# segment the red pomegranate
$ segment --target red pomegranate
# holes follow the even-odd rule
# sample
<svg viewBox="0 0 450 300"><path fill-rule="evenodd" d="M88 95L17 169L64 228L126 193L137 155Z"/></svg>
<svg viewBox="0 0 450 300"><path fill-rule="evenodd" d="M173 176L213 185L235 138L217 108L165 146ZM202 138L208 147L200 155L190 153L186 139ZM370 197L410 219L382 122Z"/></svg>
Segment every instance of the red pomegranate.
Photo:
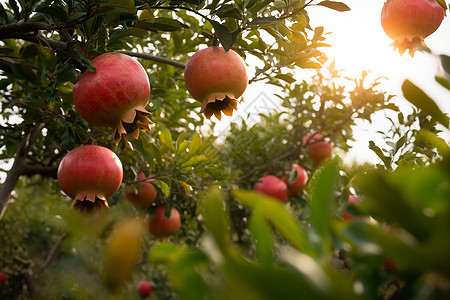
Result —
<svg viewBox="0 0 450 300"><path fill-rule="evenodd" d="M288 196L288 189L286 183L281 179L275 176L271 175L267 175L260 178L258 182L253 187L254 190L277 199L281 202L285 202Z"/></svg>
<svg viewBox="0 0 450 300"><path fill-rule="evenodd" d="M140 181L136 191L136 187L132 184L127 184L126 188L124 193L126 198L131 204L137 208L141 209L150 207L152 203L156 201L158 193L156 189L150 182L153 179L147 179L144 172L138 173L137 179Z"/></svg>
<svg viewBox="0 0 450 300"><path fill-rule="evenodd" d="M5 273L1 271L0 272L0 283L5 282L7 280L7 276L6 273Z"/></svg>
<svg viewBox="0 0 450 300"><path fill-rule="evenodd" d="M358 197L352 194L348 196L348 200L347 205L354 205L360 202ZM343 211L342 212L342 217L346 220L351 220L355 219L355 216L345 210Z"/></svg>
<svg viewBox="0 0 450 300"><path fill-rule="evenodd" d="M141 64L129 56L121 53L105 53L95 58L92 63L96 70L94 73L87 70L78 77L73 89L73 93L74 105L81 116L87 121L93 125L98 126L105 126L113 128L114 138L117 145L122 137L128 141L127 136L129 133L134 139L138 137L140 128L150 131L149 125L154 124L147 118L150 114L145 108L150 95L150 86L148 77L144 69Z"/></svg>
<svg viewBox="0 0 450 300"><path fill-rule="evenodd" d="M165 213L166 209L166 205L161 205L154 208L154 216L149 215L148 219L149 229L150 233L157 237L161 239L166 238L173 235L177 232L181 225L181 221L179 212L176 208L172 207L170 213L169 218L166 218Z"/></svg>
<svg viewBox="0 0 450 300"><path fill-rule="evenodd" d="M311 158L316 166L320 165L321 163L330 158L332 154L333 146L330 142L328 138L324 138L320 133L317 133L312 136L310 135L305 136L302 141L303 145L308 151Z"/></svg>
<svg viewBox="0 0 450 300"><path fill-rule="evenodd" d="M244 63L239 55L231 49L227 52L221 47L214 46L201 50L197 51L189 60L185 68L185 82L188 90L192 97L203 104L200 112L204 114L208 120L214 114L219 121L221 118L221 112L228 116L232 116L233 110L237 110L237 100L244 92L248 83L248 79Z"/></svg>
<svg viewBox="0 0 450 300"><path fill-rule="evenodd" d="M94 145L85 145L74 149L67 154L62 160L59 166L57 175L59 184L62 190L70 197L74 199L72 206L76 209L87 212L94 211L105 207L109 207L107 200L117 191L121 184L123 175L122 163L115 153L107 148Z"/></svg>
<svg viewBox="0 0 450 300"><path fill-rule="evenodd" d="M288 195L290 196L294 196L298 195L302 193L307 183L308 178L308 174L304 168L297 164L293 164L292 167L291 171L286 171L287 176L284 176L280 178L287 184L288 190ZM293 182L290 183L288 182L290 173L295 171L294 170L297 172L296 176Z"/></svg>
<svg viewBox="0 0 450 300"><path fill-rule="evenodd" d="M389 0L384 3L381 14L381 23L384 30L387 35L394 40L394 47L399 49L401 55L409 48L412 55L417 44L423 44L423 40L428 36L435 32L439 27L444 17L444 8L435 0Z"/></svg>
<svg viewBox="0 0 450 300"><path fill-rule="evenodd" d="M142 299L146 298L150 296L152 292L152 286L151 282L145 280L138 282L137 289L138 293Z"/></svg>

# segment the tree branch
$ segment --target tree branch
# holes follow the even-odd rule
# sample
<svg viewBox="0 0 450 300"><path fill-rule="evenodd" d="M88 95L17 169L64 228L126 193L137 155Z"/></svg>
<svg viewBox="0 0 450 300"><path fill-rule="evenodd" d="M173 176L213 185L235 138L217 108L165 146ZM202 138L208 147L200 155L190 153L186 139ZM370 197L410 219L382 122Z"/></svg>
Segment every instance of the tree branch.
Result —
<svg viewBox="0 0 450 300"><path fill-rule="evenodd" d="M23 22L19 23L16 23L4 25L0 26L0 39L2 39L13 38L15 34L32 32L40 30L53 30L56 28L55 27L43 22Z"/></svg>
<svg viewBox="0 0 450 300"><path fill-rule="evenodd" d="M125 54L132 56L141 58L170 65L180 68L184 69L185 68L185 64L162 57L155 56L147 54L140 53L129 51L115 51L117 52Z"/></svg>
<svg viewBox="0 0 450 300"><path fill-rule="evenodd" d="M68 234L66 233L64 233L57 241L51 250L45 261L40 268L41 271L48 267L51 263L56 257L59 251L61 245L63 241L67 238Z"/></svg>
<svg viewBox="0 0 450 300"><path fill-rule="evenodd" d="M0 189L0 220L1 220L7 207L11 194L15 187L17 182L22 174L23 175L27 167L26 166L25 161L28 150L30 146L36 139L45 125L45 123L38 123L26 133L22 140L16 153L13 165L8 173L5 181L2 185Z"/></svg>

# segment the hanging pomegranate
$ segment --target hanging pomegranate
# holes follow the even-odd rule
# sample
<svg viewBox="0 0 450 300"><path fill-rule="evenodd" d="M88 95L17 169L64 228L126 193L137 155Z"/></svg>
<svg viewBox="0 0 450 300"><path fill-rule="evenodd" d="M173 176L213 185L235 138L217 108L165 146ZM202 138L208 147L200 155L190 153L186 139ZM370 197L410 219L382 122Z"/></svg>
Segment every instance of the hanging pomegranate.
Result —
<svg viewBox="0 0 450 300"><path fill-rule="evenodd" d="M150 182L155 179L148 179L143 171L137 175L137 179L140 181L137 187L132 184L127 184L124 192L126 199L135 207L139 209L149 208L152 204L156 201L158 193L156 189Z"/></svg>
<svg viewBox="0 0 450 300"><path fill-rule="evenodd" d="M59 166L57 175L59 184L62 190L70 197L75 200L72 205L75 209L85 212L95 211L109 206L107 200L117 191L121 184L123 175L122 163L115 153L105 147L93 145L84 145L70 151L62 160Z"/></svg>
<svg viewBox="0 0 450 300"><path fill-rule="evenodd" d="M154 124L147 118L150 114L145 108L150 96L150 86L147 74L141 64L129 56L121 53L106 53L97 57L92 61L92 65L97 69L94 73L87 70L78 77L73 89L73 93L74 105L81 116L87 121L93 125L98 126L104 126L113 128L113 135L116 145L123 138L128 141L127 135L137 138L139 134L139 129L144 129L150 131L149 125Z"/></svg>
<svg viewBox="0 0 450 300"><path fill-rule="evenodd" d="M237 100L244 92L248 83L248 79L244 63L239 55L232 50L226 51L221 47L217 46L213 46L198 51L190 58L185 68L185 81L187 89L194 99L202 103L201 112L209 119L214 114L219 121L223 113L228 116L232 116L233 110L237 110Z"/></svg>
<svg viewBox="0 0 450 300"><path fill-rule="evenodd" d="M389 0L384 3L381 14L381 23L384 30L387 35L394 40L394 46L402 54L409 48L412 56L417 46L424 45L424 39L436 31L439 27L444 17L444 8L435 0Z"/></svg>

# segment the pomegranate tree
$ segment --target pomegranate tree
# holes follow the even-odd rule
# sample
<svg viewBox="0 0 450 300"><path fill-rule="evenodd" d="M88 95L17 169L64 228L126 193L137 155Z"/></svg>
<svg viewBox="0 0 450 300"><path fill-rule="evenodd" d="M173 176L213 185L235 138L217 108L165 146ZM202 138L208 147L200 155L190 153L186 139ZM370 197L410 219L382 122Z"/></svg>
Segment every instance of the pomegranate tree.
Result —
<svg viewBox="0 0 450 300"><path fill-rule="evenodd" d="M330 142L328 138L324 138L322 134L316 133L317 134L304 136L302 142L304 147L308 150L310 156L316 166L320 165L321 163L330 158L332 154L333 146Z"/></svg>
<svg viewBox="0 0 450 300"><path fill-rule="evenodd" d="M180 215L177 209L172 206L168 219L165 214L166 212L166 205L161 205L156 207L155 207L153 211L153 215L149 215L148 220L149 229L150 233L157 237L161 239L166 238L175 234L181 226L181 222Z"/></svg>
<svg viewBox="0 0 450 300"><path fill-rule="evenodd" d="M189 60L185 68L185 81L187 89L194 99L202 103L201 112L209 119L214 114L219 121L221 118L221 112L228 116L232 116L233 110L237 110L237 100L244 92L248 83L248 79L244 63L238 54L232 50L226 51L221 47L217 46L213 46L202 50L197 51Z"/></svg>
<svg viewBox="0 0 450 300"><path fill-rule="evenodd" d="M444 17L444 8L435 0L389 0L384 3L381 14L381 23L384 30L387 35L394 40L394 47L399 49L402 55L406 49L410 49L411 55L418 44L422 44L425 38L435 32L439 27Z"/></svg>
<svg viewBox="0 0 450 300"><path fill-rule="evenodd" d="M127 200L135 207L140 209L144 208L148 208L156 201L158 193L155 187L150 182L153 180L147 178L144 172L140 172L137 176L139 183L137 187L133 184L127 184L125 188L125 192L124 193Z"/></svg>
<svg viewBox="0 0 450 300"><path fill-rule="evenodd" d="M304 168L297 164L293 164L291 169L290 171L286 171L287 176L283 176L281 179L286 182L288 189L288 195L290 196L294 196L298 195L302 193L307 183L308 178L308 174ZM295 178L292 178L293 182L289 182L290 177L292 172L296 172Z"/></svg>
<svg viewBox="0 0 450 300"><path fill-rule="evenodd" d="M113 128L113 134L116 145L123 137L128 141L127 134L137 139L140 128L150 131L149 125L153 123L147 118L150 114L145 108L150 95L150 86L148 77L144 69L141 64L129 56L121 53L106 53L96 57L91 63L96 69L95 73L88 70L79 75L73 89L73 93L74 105L81 116L87 121L93 125L98 126L104 126Z"/></svg>
<svg viewBox="0 0 450 300"><path fill-rule="evenodd" d="M62 190L70 197L74 200L72 206L81 211L95 211L104 207L109 207L107 200L117 191L121 184L123 175L122 163L115 153L109 149L101 146L91 145L85 145L74 149L67 154L62 160L59 166L57 175L59 184Z"/></svg>
<svg viewBox="0 0 450 300"><path fill-rule="evenodd" d="M260 178L258 182L254 185L253 189L266 195L277 199L281 202L285 202L288 196L288 189L286 183L281 179L275 176L271 175L267 175Z"/></svg>

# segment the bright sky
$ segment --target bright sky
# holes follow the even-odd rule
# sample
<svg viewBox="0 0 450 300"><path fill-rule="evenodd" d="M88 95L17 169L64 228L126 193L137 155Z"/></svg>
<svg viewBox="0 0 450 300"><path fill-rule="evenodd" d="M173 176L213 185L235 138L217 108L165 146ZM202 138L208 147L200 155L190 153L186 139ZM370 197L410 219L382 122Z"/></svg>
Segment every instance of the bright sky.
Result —
<svg viewBox="0 0 450 300"><path fill-rule="evenodd" d="M337 68L342 69L351 76L358 76L365 69L370 70L374 77L384 76L388 78L383 84L382 89L386 90L389 94L400 95L395 101L403 102L401 87L404 80L408 79L420 87L435 100L443 111L450 114L450 92L435 82L434 77L437 72L442 72L436 58L430 55L417 53L411 58L407 53L402 56L397 52L393 52L392 41L383 31L380 20L380 13L385 1L381 0L345 0L344 2L351 8L350 12L340 13L317 6L309 9L312 26L324 26L326 32L331 32L328 37L328 41L333 47L325 50L328 56L335 58ZM374 162L380 161L373 153L366 151L369 139L374 139L377 144L384 141L377 141L376 136L372 131L380 129L361 126L355 130L355 136L358 142L349 155L360 161L367 160ZM436 32L425 39L427 46L436 54L445 54L450 55L450 18L446 17L440 27ZM383 115L379 115L375 122L383 129ZM445 136L449 141L449 132Z"/></svg>
<svg viewBox="0 0 450 300"><path fill-rule="evenodd" d="M342 0L352 9L348 12L339 12L320 6L309 7L308 11L312 28L322 25L327 33L327 42L333 47L321 49L331 58L336 60L336 68L344 70L345 74L353 78L358 78L363 70L369 70L372 78L386 77L381 88L389 94L401 96L395 99L404 108L409 110L409 104L402 98L401 86L404 79L408 79L420 87L435 100L444 112L450 113L450 92L442 87L434 81L434 77L438 71L439 65L435 57L417 52L414 57L410 57L407 53L402 56L393 50L392 41L383 31L380 20L380 15L384 0ZM349 159L355 159L360 162L367 161L374 163L380 163L379 158L368 149L368 140L374 140L377 145L384 146L384 141L374 131L388 129L384 114L378 114L374 120L376 126L365 124L357 126L354 131L357 142L353 145L353 149L347 154ZM446 17L438 30L432 35L426 38L425 42L434 53L450 55L450 17ZM261 92L261 86L251 85L244 95L245 102L252 102ZM257 101L270 102L270 96ZM445 137L449 140L448 131ZM269 90L264 90L266 96ZM240 111L239 115L244 116Z"/></svg>

